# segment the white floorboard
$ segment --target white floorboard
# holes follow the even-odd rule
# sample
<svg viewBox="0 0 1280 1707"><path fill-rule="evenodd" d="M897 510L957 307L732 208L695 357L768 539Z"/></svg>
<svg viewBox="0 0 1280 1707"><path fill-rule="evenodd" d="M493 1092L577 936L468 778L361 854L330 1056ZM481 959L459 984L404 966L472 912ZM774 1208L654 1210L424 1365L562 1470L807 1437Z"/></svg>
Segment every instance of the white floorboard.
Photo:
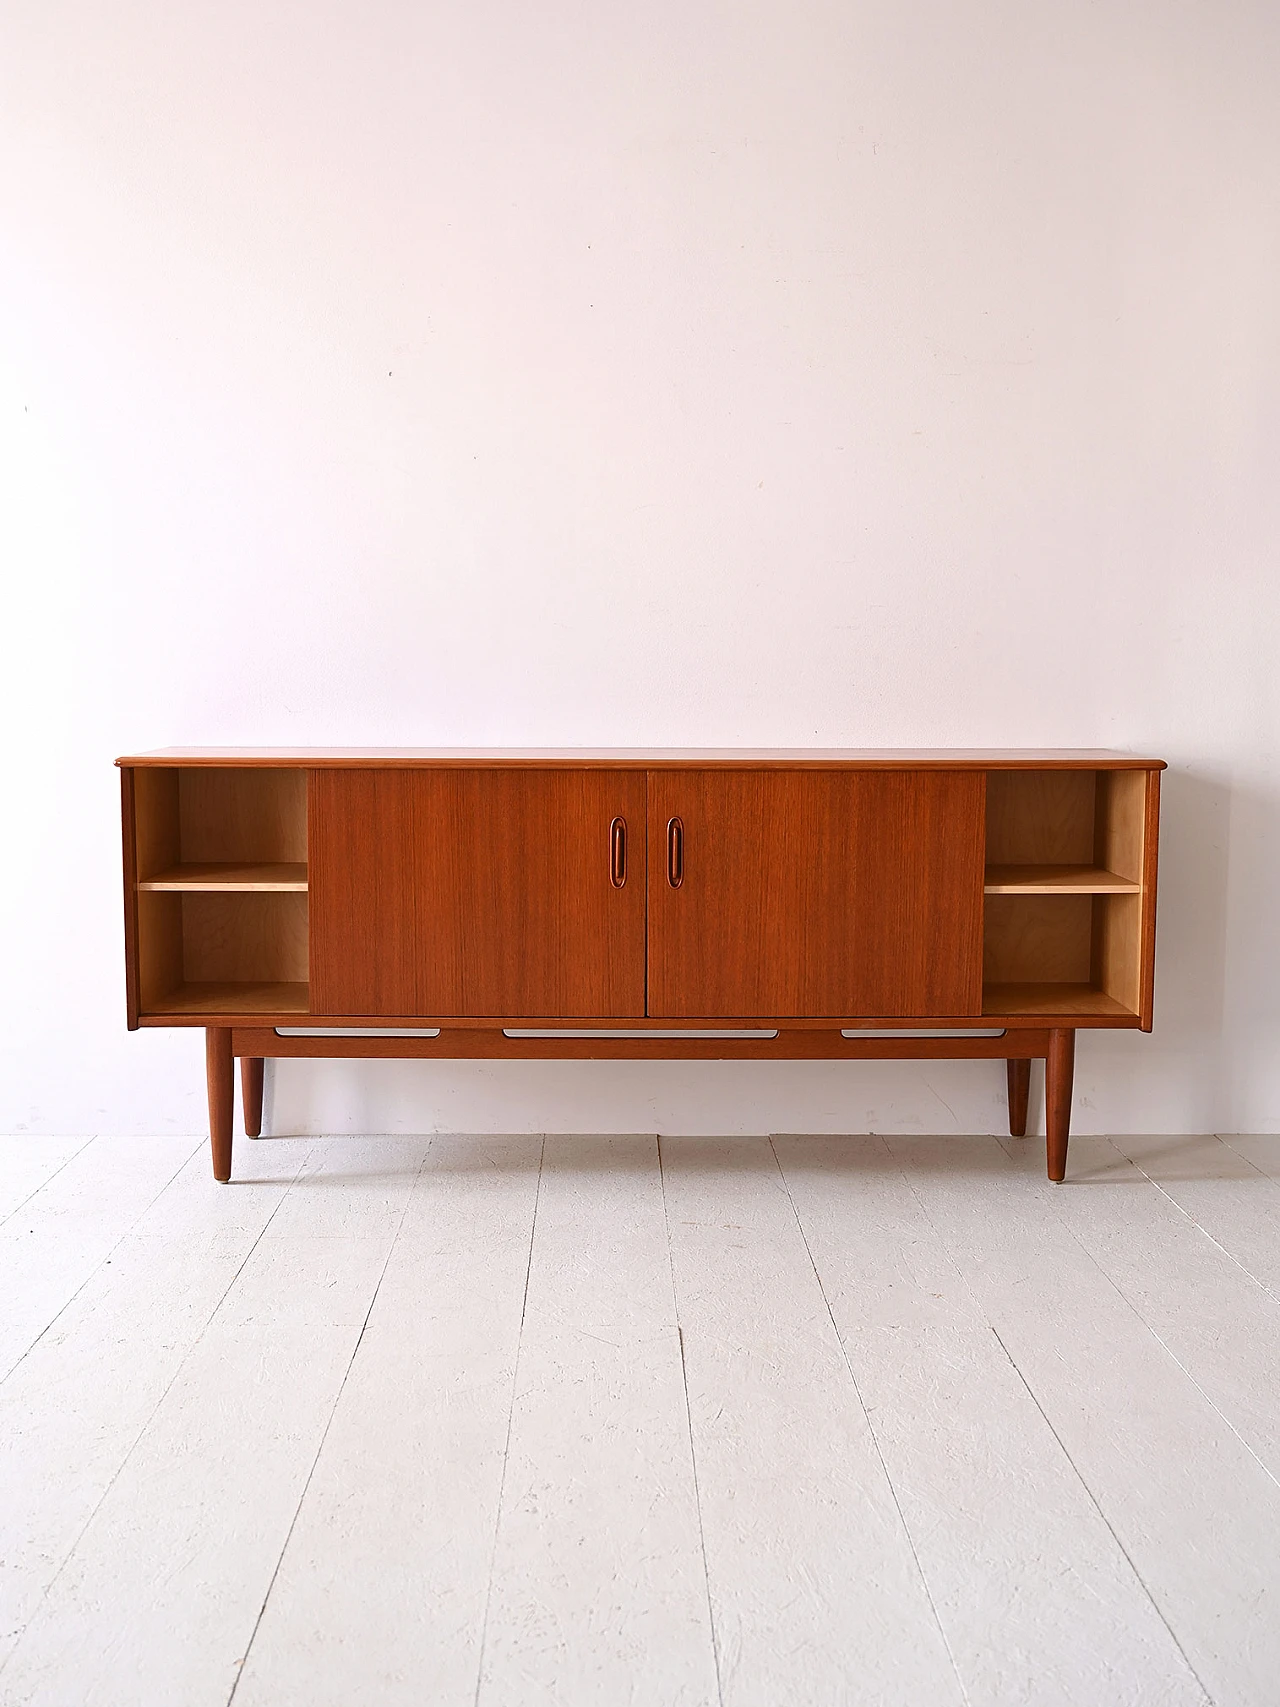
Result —
<svg viewBox="0 0 1280 1707"><path fill-rule="evenodd" d="M306 1146L276 1147L271 1160L282 1176L279 1183L213 1195L203 1145L95 1271L44 1336L0 1385L0 1667L4 1664L185 1359L226 1295L305 1158Z"/></svg>
<svg viewBox="0 0 1280 1707"><path fill-rule="evenodd" d="M434 1139L274 1583L235 1698L237 1707L386 1707L393 1703L458 1707L474 1702L537 1192L541 1139Z"/></svg>
<svg viewBox="0 0 1280 1707"><path fill-rule="evenodd" d="M213 1707L228 1700L394 1238L394 1229L347 1240L287 1233L273 1240L269 1224L111 1484L0 1675L4 1701L50 1707L154 1707L167 1702ZM238 1201L243 1187L223 1188Z"/></svg>
<svg viewBox="0 0 1280 1707"><path fill-rule="evenodd" d="M1071 1231L1217 1411L1280 1484L1280 1301L1109 1142L1087 1137L1073 1143L1078 1191L1052 1193L1050 1199ZM1280 1208L1280 1192L1256 1192L1257 1197L1275 1196ZM1083 1186L1096 1183L1102 1189L1090 1191Z"/></svg>
<svg viewBox="0 0 1280 1707"><path fill-rule="evenodd" d="M1046 1184L1042 1143L972 1139L455 1138L237 1139L234 1184L214 1185L204 1144L172 1139L0 1140L0 1700L4 1707L537 1707L800 1707L1193 1707L1273 1707L1280 1698L1280 1239L1280 1137L1073 1139L1066 1185Z"/></svg>
<svg viewBox="0 0 1280 1707"><path fill-rule="evenodd" d="M22 1202L0 1229L0 1365L0 1381L10 1372L183 1166L195 1149L194 1141L169 1138L98 1138L85 1145Z"/></svg>
<svg viewBox="0 0 1280 1707"><path fill-rule="evenodd" d="M1280 1164L1271 1175L1247 1158L1237 1146L1248 1147L1250 1140L1209 1137L1126 1137L1112 1139L1113 1145L1161 1189L1201 1231L1214 1241L1280 1300Z"/></svg>
<svg viewBox="0 0 1280 1707"><path fill-rule="evenodd" d="M730 1707L779 1707L858 1698L879 1704L960 1703L964 1698L894 1495L768 1140L663 1140L662 1155L723 1701Z"/></svg>
<svg viewBox="0 0 1280 1707"><path fill-rule="evenodd" d="M542 1703L670 1703L674 1707L706 1707L717 1700L712 1639L656 1140L652 1137L556 1138L546 1142L483 1651L478 1707L530 1707Z"/></svg>
<svg viewBox="0 0 1280 1707"><path fill-rule="evenodd" d="M1221 1142L1241 1156L1270 1178L1280 1180L1280 1134L1218 1136Z"/></svg>
<svg viewBox="0 0 1280 1707"><path fill-rule="evenodd" d="M199 1707L227 1702L359 1330L313 1324L305 1334L210 1326L103 1501L0 1678L7 1702L94 1707L157 1707L166 1701ZM118 1591L123 1577L131 1587L127 1598Z"/></svg>
<svg viewBox="0 0 1280 1707"><path fill-rule="evenodd" d="M1092 1181L1075 1147L1069 1187L1048 1185L1034 1155L1013 1162L995 1139L890 1139L925 1207L1212 1701L1262 1707L1273 1703L1280 1670L1280 1488L1069 1228L1063 1198L1091 1201L1127 1186ZM1153 1213L1160 1194L1148 1187Z"/></svg>
<svg viewBox="0 0 1280 1707"><path fill-rule="evenodd" d="M1032 1701L1039 1707L1086 1702L1201 1703L1205 1698L1145 1590L935 1230L916 1192L883 1140L875 1138L778 1138L775 1149L936 1605L972 1707Z"/></svg>
<svg viewBox="0 0 1280 1707"><path fill-rule="evenodd" d="M30 1138L0 1136L0 1227L36 1192L93 1140L82 1138Z"/></svg>

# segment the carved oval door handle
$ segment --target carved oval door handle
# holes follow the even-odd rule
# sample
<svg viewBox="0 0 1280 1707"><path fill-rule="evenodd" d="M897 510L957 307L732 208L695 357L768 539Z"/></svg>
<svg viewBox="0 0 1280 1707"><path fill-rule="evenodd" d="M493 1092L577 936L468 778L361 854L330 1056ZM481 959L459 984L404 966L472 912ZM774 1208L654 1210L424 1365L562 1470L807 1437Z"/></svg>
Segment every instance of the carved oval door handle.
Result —
<svg viewBox="0 0 1280 1707"><path fill-rule="evenodd" d="M610 829L610 876L613 886L620 889L624 886L626 879L627 849L626 838L626 820L621 817L615 817L612 821Z"/></svg>
<svg viewBox="0 0 1280 1707"><path fill-rule="evenodd" d="M676 890L682 885L684 876L684 827L680 817L672 817L669 821L667 829L667 874L669 885Z"/></svg>

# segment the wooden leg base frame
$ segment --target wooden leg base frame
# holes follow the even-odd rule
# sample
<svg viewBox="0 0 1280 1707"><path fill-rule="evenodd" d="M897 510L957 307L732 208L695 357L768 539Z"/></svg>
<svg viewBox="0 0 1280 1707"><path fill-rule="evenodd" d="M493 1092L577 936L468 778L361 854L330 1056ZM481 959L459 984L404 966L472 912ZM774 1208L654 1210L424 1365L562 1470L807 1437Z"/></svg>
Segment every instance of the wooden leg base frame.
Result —
<svg viewBox="0 0 1280 1707"><path fill-rule="evenodd" d="M206 1059L212 1163L215 1180L226 1183L231 1177L234 1080L232 1033L227 1029L210 1028L206 1032Z"/></svg>
<svg viewBox="0 0 1280 1707"><path fill-rule="evenodd" d="M245 1055L241 1057L241 1075L244 1128L247 1136L257 1138L261 1132L264 1083L264 1058Z"/></svg>
<svg viewBox="0 0 1280 1707"><path fill-rule="evenodd" d="M1007 1059L1007 1092L1010 1136L1026 1137L1030 1080L1030 1058L1019 1057Z"/></svg>
<svg viewBox="0 0 1280 1707"><path fill-rule="evenodd" d="M1048 1178L1059 1183L1065 1178L1073 1084L1075 1032L1069 1028L1050 1032L1046 1068L1046 1117Z"/></svg>
<svg viewBox="0 0 1280 1707"><path fill-rule="evenodd" d="M285 1036L266 1026L210 1026L205 1036L208 1071L208 1119L215 1180L229 1180L235 1057L241 1059L241 1092L244 1103L244 1129L254 1140L263 1129L263 1071L267 1058L292 1057L356 1060L991 1060L1003 1057L1009 1078L1009 1130L1017 1140L1026 1135L1031 1062L1043 1059L1046 1156L1051 1181L1066 1178L1076 1031L1008 1031L1000 1036L852 1038L838 1031L787 1031L728 1039L657 1036L651 1041L635 1031L612 1039L599 1028L584 1036L510 1036L505 1029L442 1029L434 1036Z"/></svg>
<svg viewBox="0 0 1280 1707"><path fill-rule="evenodd" d="M1071 1106L1075 1029L1011 1029L997 1036L910 1036L849 1037L839 1030L761 1028L752 1035L732 1039L664 1033L648 1038L640 1031L617 1027L619 1037L610 1037L606 1028L583 1028L586 1036L528 1035L527 1021L525 1035L509 1036L506 1029L440 1028L435 1036L285 1035L270 1027L209 1027L206 1032L210 1130L214 1178L222 1183L231 1179L234 1058L240 1057L245 1128L250 1137L260 1134L265 1059L286 1057L368 1059L779 1059L1005 1059L1007 1067L1010 1134L1025 1136L1031 1059L1046 1060L1047 1176L1057 1182L1065 1177Z"/></svg>

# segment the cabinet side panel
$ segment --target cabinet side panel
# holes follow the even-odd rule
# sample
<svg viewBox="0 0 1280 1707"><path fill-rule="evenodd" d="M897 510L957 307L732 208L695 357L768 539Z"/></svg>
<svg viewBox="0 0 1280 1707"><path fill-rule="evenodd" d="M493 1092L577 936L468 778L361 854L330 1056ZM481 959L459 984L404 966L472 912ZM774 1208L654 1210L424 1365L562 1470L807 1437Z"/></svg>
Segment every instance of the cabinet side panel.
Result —
<svg viewBox="0 0 1280 1707"><path fill-rule="evenodd" d="M1144 965L1148 959L1144 926L1147 868L1146 849L1149 790L1154 781L1158 787L1158 772L1099 772L1094 857L1096 865L1144 885L1144 893L1096 897L1092 978L1095 985L1132 1013L1142 1013Z"/></svg>
<svg viewBox="0 0 1280 1707"><path fill-rule="evenodd" d="M1145 816L1139 1005L1140 1025L1143 1030L1151 1031L1153 1023L1154 984L1155 965L1159 827L1161 774L1157 769L1146 773Z"/></svg>
<svg viewBox="0 0 1280 1707"><path fill-rule="evenodd" d="M1142 896L1135 894L1096 896L1097 939L1093 977L1097 986L1131 1012L1138 1013L1141 1005L1142 915Z"/></svg>
<svg viewBox="0 0 1280 1707"><path fill-rule="evenodd" d="M137 880L144 881L177 864L179 859L179 777L176 769L138 769L133 773Z"/></svg>
<svg viewBox="0 0 1280 1707"><path fill-rule="evenodd" d="M137 929L137 859L135 801L135 774L132 767L124 766L120 769L121 801L124 926L127 1027L131 1030L137 1029L139 1009L138 934Z"/></svg>
<svg viewBox="0 0 1280 1707"><path fill-rule="evenodd" d="M123 773L132 777L132 874L127 876L132 893L137 1011L144 1014L162 1011L183 980L182 916L176 896L137 892L136 884L176 864L179 858L179 772L170 768L152 768Z"/></svg>
<svg viewBox="0 0 1280 1707"><path fill-rule="evenodd" d="M310 1010L315 1013L366 1015L417 1013L415 950L417 919L413 825L413 771L371 770L316 770L309 774L309 917Z"/></svg>
<svg viewBox="0 0 1280 1707"><path fill-rule="evenodd" d="M1096 864L1134 882L1143 881L1146 807L1149 773L1139 771L1099 772L1094 857Z"/></svg>

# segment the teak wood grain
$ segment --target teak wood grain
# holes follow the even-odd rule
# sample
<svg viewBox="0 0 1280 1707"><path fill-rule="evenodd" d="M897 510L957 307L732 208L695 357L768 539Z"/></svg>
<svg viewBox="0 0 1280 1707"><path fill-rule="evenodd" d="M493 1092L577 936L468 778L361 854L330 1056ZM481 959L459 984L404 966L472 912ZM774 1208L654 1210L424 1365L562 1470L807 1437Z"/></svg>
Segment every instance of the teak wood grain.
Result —
<svg viewBox="0 0 1280 1707"><path fill-rule="evenodd" d="M987 863L994 865L1053 864L1087 865L1094 860L1095 846L1094 822L1097 787L1096 770L1042 768L1001 770L990 766L986 800Z"/></svg>
<svg viewBox="0 0 1280 1707"><path fill-rule="evenodd" d="M652 772L649 779L649 1014L656 1017L753 1013L923 1016L982 1012L983 773L979 772ZM683 877L675 888L668 874L668 825L676 818L683 826Z"/></svg>
<svg viewBox="0 0 1280 1707"><path fill-rule="evenodd" d="M304 863L306 856L307 818L307 773L300 768L284 769L273 775L236 768L191 768L178 771L179 837L182 862L245 862Z"/></svg>
<svg viewBox="0 0 1280 1707"><path fill-rule="evenodd" d="M310 777L308 850L310 995L312 1009L337 1009L359 1015L417 1012L417 940L418 918L414 809L416 774L403 771L363 770L314 774Z"/></svg>
<svg viewBox="0 0 1280 1707"><path fill-rule="evenodd" d="M181 896L184 983L203 984L305 983L308 975L308 906L305 892L198 891Z"/></svg>
<svg viewBox="0 0 1280 1707"><path fill-rule="evenodd" d="M644 1016L644 777L606 771L453 770L314 772L312 779L310 882L312 1007L369 1015L428 1012L452 1016L590 1014L611 1018ZM614 822L620 818L628 828L628 869L625 881L616 883Z"/></svg>
<svg viewBox="0 0 1280 1707"><path fill-rule="evenodd" d="M1037 982L1089 985L1091 969L1091 925L1094 903L1090 894L987 895L985 906L984 978L987 986Z"/></svg>

